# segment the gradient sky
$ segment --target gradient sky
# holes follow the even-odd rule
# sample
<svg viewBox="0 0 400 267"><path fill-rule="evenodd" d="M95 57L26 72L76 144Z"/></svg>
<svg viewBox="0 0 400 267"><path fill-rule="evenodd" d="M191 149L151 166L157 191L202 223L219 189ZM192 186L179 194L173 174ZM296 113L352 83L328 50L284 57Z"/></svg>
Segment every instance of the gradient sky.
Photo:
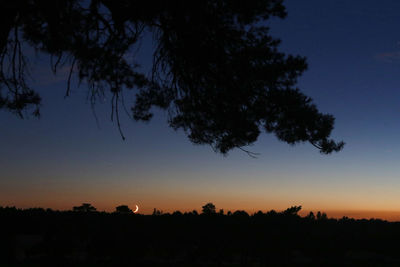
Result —
<svg viewBox="0 0 400 267"><path fill-rule="evenodd" d="M48 207L56 209L68 209L83 202L91 203L100 210L112 210L119 204L139 205L142 213L150 213L155 208L165 211L199 209L207 202L213 202L218 209L231 210L244 209L249 212L274 209L281 210L294 205L302 205L304 210L325 211L331 216L377 217L400 220L400 89L400 15L400 2L396 0L353 0L308 1L286 0L285 4L289 14L286 19L270 21L272 35L282 40L281 51L308 57L309 68L299 80L300 89L314 99L320 110L337 117L333 138L347 142L342 152L327 156L321 154L309 144L291 146L280 142L272 135L263 134L250 150L261 154L256 160L241 151L233 151L226 157L214 153L210 147L192 145L181 131L176 132L166 126L166 113L158 112L150 124L136 123L124 117L122 126L127 140L122 141L115 124L110 121L110 98L95 106L100 125L98 125L86 98L86 87L74 87L70 98L64 99L66 84L66 73L61 72L56 78L51 75L47 57L31 58L33 85L43 96L42 118L38 120L33 118L22 120L4 111L0 111L0 206L35 207ZM142 44L144 52L140 59L144 69L149 67L148 55L152 46L148 37Z"/></svg>

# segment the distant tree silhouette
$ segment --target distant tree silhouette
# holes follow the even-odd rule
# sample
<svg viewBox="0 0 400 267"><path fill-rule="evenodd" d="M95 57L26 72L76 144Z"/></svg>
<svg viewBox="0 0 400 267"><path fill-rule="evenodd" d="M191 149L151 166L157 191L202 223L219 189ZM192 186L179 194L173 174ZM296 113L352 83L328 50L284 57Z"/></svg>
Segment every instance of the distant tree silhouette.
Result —
<svg viewBox="0 0 400 267"><path fill-rule="evenodd" d="M344 216L339 220L344 221L348 221L351 219L349 217L345 216Z"/></svg>
<svg viewBox="0 0 400 267"><path fill-rule="evenodd" d="M293 206L289 208L282 212L284 215L297 216L298 216L298 212L301 210L302 206Z"/></svg>
<svg viewBox="0 0 400 267"><path fill-rule="evenodd" d="M328 218L327 219L327 214L325 213L321 213L319 210L317 213L316 219L319 220L327 220Z"/></svg>
<svg viewBox="0 0 400 267"><path fill-rule="evenodd" d="M313 212L311 210L310 213L305 217L311 220L315 220L315 216Z"/></svg>
<svg viewBox="0 0 400 267"><path fill-rule="evenodd" d="M211 215L216 213L216 208L214 204L212 203L207 203L206 205L202 206L202 213L206 215Z"/></svg>
<svg viewBox="0 0 400 267"><path fill-rule="evenodd" d="M119 213L125 213L125 214L129 213L133 213L133 211L126 205L121 205L116 207L116 212Z"/></svg>
<svg viewBox="0 0 400 267"><path fill-rule="evenodd" d="M152 215L161 215L164 213L162 211L158 210L155 208L154 207Z"/></svg>
<svg viewBox="0 0 400 267"><path fill-rule="evenodd" d="M265 214L260 210L256 212L255 211L254 216L259 217L263 216Z"/></svg>
<svg viewBox="0 0 400 267"><path fill-rule="evenodd" d="M89 203L84 203L80 206L75 206L73 207L73 211L78 212L92 212L96 211L96 208L94 207Z"/></svg>
<svg viewBox="0 0 400 267"><path fill-rule="evenodd" d="M239 210L235 211L232 215L232 216L243 217L249 217L249 215L246 211L242 210Z"/></svg>
<svg viewBox="0 0 400 267"><path fill-rule="evenodd" d="M66 96L70 95L71 79L75 73L80 82L88 85L92 104L110 94L113 116L121 132L119 113L123 104L123 91L134 89L135 101L131 108L131 115L135 120L148 121L153 117L152 107L168 110L170 126L175 129L183 129L194 144L210 144L215 150L224 154L234 148L241 148L256 141L262 130L276 135L278 139L291 144L307 141L326 154L343 149L344 142L336 142L329 138L334 126L334 116L320 113L310 98L301 93L296 86L297 79L307 68L305 57L286 55L277 50L280 41L271 37L265 21L272 17L285 18L286 12L281 0L218 1L150 0L144 1L80 0L47 0L9 1L0 1L0 108L6 109L23 117L25 111L33 107L33 115L40 116L41 97L26 82L28 64L22 48L25 44L51 57L51 68L55 74L63 66L69 68ZM139 71L134 52L145 33L151 33L156 45L153 57L152 73L149 77Z"/></svg>

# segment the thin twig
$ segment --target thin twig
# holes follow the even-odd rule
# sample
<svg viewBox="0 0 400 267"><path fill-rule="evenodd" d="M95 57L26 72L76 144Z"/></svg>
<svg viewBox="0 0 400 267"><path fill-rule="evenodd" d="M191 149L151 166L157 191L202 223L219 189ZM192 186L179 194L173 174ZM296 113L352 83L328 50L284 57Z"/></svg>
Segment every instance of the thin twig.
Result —
<svg viewBox="0 0 400 267"><path fill-rule="evenodd" d="M313 146L321 150L322 148L323 147L319 146L313 142L311 141L309 141Z"/></svg>
<svg viewBox="0 0 400 267"><path fill-rule="evenodd" d="M71 79L75 63L76 59L77 58L74 58L72 64L70 68L68 79L67 86L66 94L65 94L64 98L68 97L70 94L70 87Z"/></svg>
<svg viewBox="0 0 400 267"><path fill-rule="evenodd" d="M97 128L100 129L101 129L97 114L96 113L95 108L95 104L92 100L91 103L91 109L96 122Z"/></svg>
<svg viewBox="0 0 400 267"><path fill-rule="evenodd" d="M125 139L125 137L122 131L119 117L119 111L118 102L119 96L117 92L116 95L116 115L118 128L121 136L124 141Z"/></svg>
<svg viewBox="0 0 400 267"><path fill-rule="evenodd" d="M126 107L125 102L123 91L121 91L121 100L123 107L124 110L127 115L132 121L134 120L132 115L130 113Z"/></svg>
<svg viewBox="0 0 400 267"><path fill-rule="evenodd" d="M242 148L243 147L238 147L238 148L249 155L250 157L255 158L260 155L260 153L252 152Z"/></svg>
<svg viewBox="0 0 400 267"><path fill-rule="evenodd" d="M112 106L111 115L111 120L113 123L114 113L114 101L116 93L113 93L113 95L111 101Z"/></svg>
<svg viewBox="0 0 400 267"><path fill-rule="evenodd" d="M57 57L57 59L55 63L56 64L52 64L53 58L53 56L51 56L51 66L54 74L56 74L58 64L59 64L62 58L62 53L60 53Z"/></svg>

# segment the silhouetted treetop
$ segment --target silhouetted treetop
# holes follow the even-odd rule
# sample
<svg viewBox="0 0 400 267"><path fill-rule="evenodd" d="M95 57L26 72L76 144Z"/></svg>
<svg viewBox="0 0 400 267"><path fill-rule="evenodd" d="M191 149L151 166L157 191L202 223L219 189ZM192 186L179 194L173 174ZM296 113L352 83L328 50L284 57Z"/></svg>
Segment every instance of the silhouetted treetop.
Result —
<svg viewBox="0 0 400 267"><path fill-rule="evenodd" d="M293 206L289 208L287 208L284 212L283 210L282 214L290 216L298 216L298 212L302 209L302 206Z"/></svg>
<svg viewBox="0 0 400 267"><path fill-rule="evenodd" d="M133 211L126 205L119 205L118 207L117 205L115 212L120 213L124 213L128 214L129 213L133 213Z"/></svg>
<svg viewBox="0 0 400 267"><path fill-rule="evenodd" d="M147 1L77 0L22 0L18 1L1 1L0 6L0 52L0 107L16 113L22 117L25 110L34 107L34 114L38 116L41 98L25 81L27 63L23 54L22 43L27 44L52 58L51 68L55 74L61 66L69 66L66 96L70 94L71 79L73 75L88 85L92 102L111 93L112 117L116 119L120 130L119 112L123 103L123 91L134 90L135 98L130 115L136 120L149 121L153 115L152 108L157 107L168 111L170 126L176 129L183 129L194 144L210 144L215 150L224 154L234 148L241 148L256 141L262 130L274 134L281 140L291 144L308 141L325 154L341 150L344 142L336 142L329 138L334 125L334 116L320 113L310 98L301 93L296 86L297 79L307 68L305 57L286 55L276 50L280 41L269 36L269 29L264 22L272 16L285 18L286 12L281 0L225 1L189 1L175 0L169 1L151 0ZM152 33L155 45L151 75L146 75L139 71L134 52L145 33Z"/></svg>
<svg viewBox="0 0 400 267"><path fill-rule="evenodd" d="M202 207L202 214L209 215L216 214L216 208L214 204L210 202L211 203L208 203L203 206Z"/></svg>
<svg viewBox="0 0 400 267"><path fill-rule="evenodd" d="M96 208L89 203L82 203L82 205L80 206L75 206L73 207L73 211L78 212L92 212L96 211Z"/></svg>

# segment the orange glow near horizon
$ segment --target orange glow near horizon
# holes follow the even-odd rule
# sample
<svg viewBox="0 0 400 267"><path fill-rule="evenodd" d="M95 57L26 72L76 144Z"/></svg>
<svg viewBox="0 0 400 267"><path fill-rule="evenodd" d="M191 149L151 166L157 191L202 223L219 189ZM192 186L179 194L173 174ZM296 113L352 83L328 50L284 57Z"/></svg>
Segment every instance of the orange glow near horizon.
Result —
<svg viewBox="0 0 400 267"><path fill-rule="evenodd" d="M400 221L400 200L398 188L394 186L385 188L371 185L364 178L364 184L360 185L358 177L341 181L332 180L312 180L311 178L270 180L249 175L246 180L230 175L229 183L216 175L211 178L198 177L194 176L189 179L182 178L190 176L187 172L178 176L170 176L139 182L128 179L98 179L99 183L83 182L79 180L59 180L53 183L33 180L28 183L10 184L3 188L0 197L0 206L15 206L19 208L32 208L36 207L49 208L57 210L71 210L73 206L77 206L83 203L90 203L100 211L113 212L118 205L127 205L133 210L137 204L140 208L139 214L152 214L154 208L165 213L170 213L176 211L186 212L196 210L201 213L201 207L210 201L216 206L217 212L222 208L225 213L229 211L244 210L250 214L260 211L265 212L272 210L281 211L292 206L302 206L300 216L306 216L311 210L315 213L319 211L324 212L331 218L340 218L344 216L357 219L366 218L378 218L390 221Z"/></svg>

